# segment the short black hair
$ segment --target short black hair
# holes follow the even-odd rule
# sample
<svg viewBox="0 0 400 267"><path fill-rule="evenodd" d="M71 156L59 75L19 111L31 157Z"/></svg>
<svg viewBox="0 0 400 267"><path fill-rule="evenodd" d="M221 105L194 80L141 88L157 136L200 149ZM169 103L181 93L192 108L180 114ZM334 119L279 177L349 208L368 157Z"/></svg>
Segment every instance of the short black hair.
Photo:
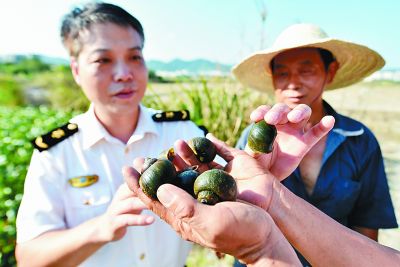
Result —
<svg viewBox="0 0 400 267"><path fill-rule="evenodd" d="M107 23L113 23L125 27L132 27L138 33L142 40L142 44L144 44L144 32L141 23L132 15L120 7L109 3L97 2L89 3L80 8L78 7L74 8L71 12L64 16L61 27L60 35L63 43L70 55L75 57L78 56L82 47L82 42L79 34L84 30L89 30L92 24Z"/></svg>
<svg viewBox="0 0 400 267"><path fill-rule="evenodd" d="M327 71L329 67L329 66L332 62L336 61L336 59L333 54L329 50L321 48L316 48L320 54L322 60L324 65L325 71ZM270 62L270 69L272 73L274 69L274 66L275 56Z"/></svg>

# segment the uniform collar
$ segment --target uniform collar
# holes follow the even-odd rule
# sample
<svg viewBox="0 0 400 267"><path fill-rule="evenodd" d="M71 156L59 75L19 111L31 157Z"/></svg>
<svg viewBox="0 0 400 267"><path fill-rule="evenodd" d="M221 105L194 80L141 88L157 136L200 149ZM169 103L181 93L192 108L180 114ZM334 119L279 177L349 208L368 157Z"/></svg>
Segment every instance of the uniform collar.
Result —
<svg viewBox="0 0 400 267"><path fill-rule="evenodd" d="M71 122L77 123L81 133L82 133L82 141L83 149L87 149L93 146L102 140L104 140L111 143L122 144L122 142L110 134L99 121L96 116L94 112L94 107L92 103L87 112L78 116L71 120ZM140 109L138 123L136 128L134 132L128 141L128 145L133 142L142 139L146 133L158 134L156 127L151 117L152 115L152 111L142 105L139 106Z"/></svg>

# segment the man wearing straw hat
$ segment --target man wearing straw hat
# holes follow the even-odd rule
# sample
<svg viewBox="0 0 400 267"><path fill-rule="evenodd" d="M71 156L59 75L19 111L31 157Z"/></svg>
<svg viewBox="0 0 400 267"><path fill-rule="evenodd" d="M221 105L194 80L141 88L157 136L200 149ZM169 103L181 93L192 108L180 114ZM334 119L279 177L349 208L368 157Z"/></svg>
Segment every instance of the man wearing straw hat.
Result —
<svg viewBox="0 0 400 267"><path fill-rule="evenodd" d="M384 66L385 62L380 55L368 47L350 42L329 38L325 32L317 26L309 24L297 24L289 27L280 34L271 48L256 53L248 57L233 68L233 74L242 84L263 92L273 91L278 102L286 104L291 108L303 103L311 107L312 114L308 124L315 125L324 115L332 115L335 119L335 126L329 134L318 142L302 160L297 169L282 182L290 190L342 224L376 240L379 228L396 228L397 224L391 199L389 193L382 155L379 145L374 135L366 126L355 120L339 114L322 98L323 91L345 87L360 81ZM246 127L236 146L244 150L250 128ZM303 264L308 265L306 261L300 256ZM237 261L234 266L241 266Z"/></svg>

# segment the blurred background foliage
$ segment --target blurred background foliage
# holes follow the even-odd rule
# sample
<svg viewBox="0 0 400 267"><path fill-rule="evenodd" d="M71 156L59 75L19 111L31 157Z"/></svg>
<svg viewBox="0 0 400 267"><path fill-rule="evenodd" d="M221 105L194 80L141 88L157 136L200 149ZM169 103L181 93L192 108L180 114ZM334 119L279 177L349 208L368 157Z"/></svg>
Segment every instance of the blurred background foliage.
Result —
<svg viewBox="0 0 400 267"><path fill-rule="evenodd" d="M14 255L16 233L15 222L16 216L23 192L23 185L33 148L30 142L34 137L45 133L65 123L72 117L85 111L88 107L89 103L80 89L75 83L68 65L53 65L42 62L40 57L21 57L13 63L0 62L0 213L0 230L0 266L16 266ZM240 133L249 122L249 112L255 107L262 103L271 102L270 96L260 94L241 88L229 78L191 77L185 76L168 79L157 76L155 72L150 69L149 74L150 83L143 103L147 106L161 110L169 110L186 109L190 111L191 118L196 124L205 126L212 133L229 144L234 145ZM192 256L191 261L198 261L206 251L202 251ZM231 262L232 258L226 257Z"/></svg>

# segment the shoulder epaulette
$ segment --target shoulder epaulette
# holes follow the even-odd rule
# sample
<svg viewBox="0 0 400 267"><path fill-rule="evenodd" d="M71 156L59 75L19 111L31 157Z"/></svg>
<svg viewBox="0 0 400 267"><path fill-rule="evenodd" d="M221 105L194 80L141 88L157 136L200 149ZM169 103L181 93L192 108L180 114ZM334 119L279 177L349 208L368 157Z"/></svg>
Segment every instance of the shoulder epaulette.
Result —
<svg viewBox="0 0 400 267"><path fill-rule="evenodd" d="M208 129L203 125L199 125L198 128L200 128L203 132L205 137L209 132Z"/></svg>
<svg viewBox="0 0 400 267"><path fill-rule="evenodd" d="M46 150L62 141L71 136L75 133L78 132L78 125L74 123L68 123L64 125L53 130L48 133L43 135L36 138L32 141L33 146L41 152L42 151Z"/></svg>
<svg viewBox="0 0 400 267"><path fill-rule="evenodd" d="M179 121L183 121L190 120L190 114L188 110L182 110L178 111L167 111L156 113L152 115L152 119L156 122L162 122Z"/></svg>

